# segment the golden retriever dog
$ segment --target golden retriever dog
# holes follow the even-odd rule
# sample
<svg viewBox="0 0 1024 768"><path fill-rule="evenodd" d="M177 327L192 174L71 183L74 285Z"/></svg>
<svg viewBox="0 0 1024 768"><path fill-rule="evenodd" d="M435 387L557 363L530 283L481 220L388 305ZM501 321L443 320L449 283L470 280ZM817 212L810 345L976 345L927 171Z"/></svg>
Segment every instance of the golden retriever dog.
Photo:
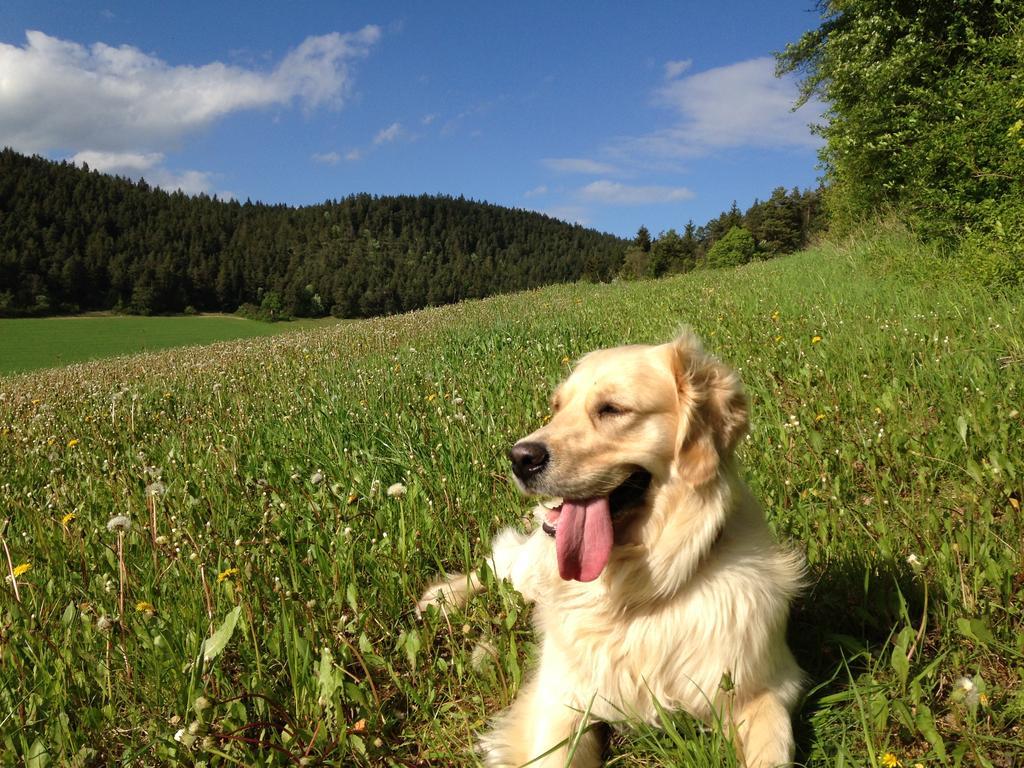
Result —
<svg viewBox="0 0 1024 768"><path fill-rule="evenodd" d="M536 507L537 528L528 534L509 528L496 535L489 563L531 603L541 648L538 667L507 710L498 715L478 745L487 766L599 767L604 745L598 729L588 727L592 721L659 720L659 708L682 710L706 722L723 724L748 768L786 765L794 759L791 713L800 697L802 674L785 641L789 604L801 583L803 559L776 543L759 506L741 478L732 454L748 429L748 404L736 373L707 353L694 335L687 332L660 346L632 346L596 351L583 357L551 398L551 421L515 444L509 452L516 483L526 494L555 498ZM476 574L452 576L428 588L417 607L421 611L433 604L445 610L465 603L482 585Z"/></svg>

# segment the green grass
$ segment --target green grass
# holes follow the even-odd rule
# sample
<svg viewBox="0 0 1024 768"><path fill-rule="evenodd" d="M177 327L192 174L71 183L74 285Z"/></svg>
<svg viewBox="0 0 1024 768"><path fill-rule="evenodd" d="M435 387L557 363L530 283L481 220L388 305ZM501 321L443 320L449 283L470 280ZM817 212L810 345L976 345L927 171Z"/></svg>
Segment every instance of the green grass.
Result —
<svg viewBox="0 0 1024 768"><path fill-rule="evenodd" d="M0 376L127 354L274 334L338 321L302 321L272 324L226 315L203 315L199 316L140 317L136 316L92 316L28 319L0 319Z"/></svg>
<svg viewBox="0 0 1024 768"><path fill-rule="evenodd" d="M1024 355L1022 302L953 283L919 284L864 268L896 242L884 234L847 248L829 247L746 268L633 284L573 285L318 330L45 371L0 381L0 526L14 566L31 566L0 590L0 763L117 764L470 766L473 735L514 696L536 652L527 609L510 589L496 584L456 618L415 621L410 606L434 573L478 566L497 527L520 520L530 507L508 483L504 450L545 416L547 393L575 357L600 345L667 340L686 321L742 373L752 398L753 428L740 457L777 533L806 551L810 584L791 617L791 640L811 685L796 719L800 762L812 765L947 765L1010 766L1024 763L1024 527L1021 522ZM724 765L732 759L721 735L666 713L665 729L627 728L612 740L614 766ZM131 519L130 531L107 531L116 514ZM408 492L390 497L383 490L400 481Z"/></svg>

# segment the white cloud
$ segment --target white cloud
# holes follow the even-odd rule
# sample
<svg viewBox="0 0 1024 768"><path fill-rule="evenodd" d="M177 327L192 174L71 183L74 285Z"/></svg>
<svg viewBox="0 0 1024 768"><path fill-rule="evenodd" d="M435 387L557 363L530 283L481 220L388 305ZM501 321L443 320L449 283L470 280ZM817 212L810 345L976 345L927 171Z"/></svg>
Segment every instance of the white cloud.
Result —
<svg viewBox="0 0 1024 768"><path fill-rule="evenodd" d="M613 173L617 170L613 165L586 158L546 158L541 161L549 169L560 172L599 175Z"/></svg>
<svg viewBox="0 0 1024 768"><path fill-rule="evenodd" d="M528 199L545 195L549 192L547 185L539 185L523 193L523 197Z"/></svg>
<svg viewBox="0 0 1024 768"><path fill-rule="evenodd" d="M692 66L692 59L687 59L683 60L670 60L665 62L664 67L665 80L672 80L678 77Z"/></svg>
<svg viewBox="0 0 1024 768"><path fill-rule="evenodd" d="M393 142L404 134L404 130L399 122L395 122L385 128L380 130L373 138L373 145L378 146L387 143Z"/></svg>
<svg viewBox="0 0 1024 768"><path fill-rule="evenodd" d="M106 173L125 175L147 171L164 161L164 154L157 152L146 153L124 152L102 152L90 150L85 150L77 153L69 159L77 165L87 164L91 169Z"/></svg>
<svg viewBox="0 0 1024 768"><path fill-rule="evenodd" d="M341 155L335 151L324 153L315 153L310 157L315 163L326 165L336 165L341 159Z"/></svg>
<svg viewBox="0 0 1024 768"><path fill-rule="evenodd" d="M352 149L346 153L345 158L346 160L351 162L356 161L362 158L363 152L359 149Z"/></svg>
<svg viewBox="0 0 1024 768"><path fill-rule="evenodd" d="M571 205L549 207L540 212L554 218L574 224L585 226L589 225L589 216L588 212L584 207Z"/></svg>
<svg viewBox="0 0 1024 768"><path fill-rule="evenodd" d="M425 114L421 119L421 123L426 126L432 124L437 119L438 115L435 113Z"/></svg>
<svg viewBox="0 0 1024 768"><path fill-rule="evenodd" d="M348 61L365 55L380 36L379 28L369 25L356 33L309 36L268 72L214 62L198 66L171 65L130 45L115 47L100 42L88 46L28 30L24 47L0 43L0 142L23 151L84 150L115 152L142 152L166 148L184 136L201 129L232 112L298 103L309 109L323 106L340 109L352 86Z"/></svg>
<svg viewBox="0 0 1024 768"><path fill-rule="evenodd" d="M173 171L163 166L165 158L163 153L106 152L87 150L75 154L69 159L77 165L86 164L93 170L136 179L144 177L149 184L171 191L180 190L187 194L212 193L214 179L212 173L196 170ZM219 192L220 197L234 197L229 193Z"/></svg>
<svg viewBox="0 0 1024 768"><path fill-rule="evenodd" d="M808 123L821 119L822 105L818 102L811 102L795 112L791 109L799 94L795 77L776 78L774 60L768 56L707 70L670 81L655 92L655 103L673 110L678 116L677 125L642 136L623 140L610 148L611 153L633 157L640 154L679 158L705 155L717 150L740 147L777 148L814 148L821 142L809 130Z"/></svg>
<svg viewBox="0 0 1024 768"><path fill-rule="evenodd" d="M690 199L694 196L692 191L684 187L677 187L653 185L649 186L634 186L608 180L598 180L587 185L579 190L580 197L586 201L609 205L646 205L667 203Z"/></svg>
<svg viewBox="0 0 1024 768"><path fill-rule="evenodd" d="M169 191L179 190L189 195L194 195L202 193L213 194L213 174L204 171L188 170L177 172L161 167L154 169L146 178L148 183ZM220 191L215 193L222 199L235 197L232 193Z"/></svg>

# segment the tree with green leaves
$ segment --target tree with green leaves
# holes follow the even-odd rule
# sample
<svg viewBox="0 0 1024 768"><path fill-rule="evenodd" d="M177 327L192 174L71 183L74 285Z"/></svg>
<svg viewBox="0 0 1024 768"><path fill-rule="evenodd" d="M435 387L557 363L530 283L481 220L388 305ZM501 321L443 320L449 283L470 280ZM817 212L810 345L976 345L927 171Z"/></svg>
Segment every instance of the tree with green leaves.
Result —
<svg viewBox="0 0 1024 768"><path fill-rule="evenodd" d="M748 230L741 226L735 226L711 246L707 254L706 265L711 268L737 266L747 263L753 259L756 248L754 238Z"/></svg>
<svg viewBox="0 0 1024 768"><path fill-rule="evenodd" d="M641 226L638 230L633 243L639 248L646 253L650 253L652 246L652 239L649 231L645 226Z"/></svg>
<svg viewBox="0 0 1024 768"><path fill-rule="evenodd" d="M816 129L827 141L820 155L826 170L831 224L845 230L866 217L893 207L906 215L924 235L950 241L986 235L991 248L1004 248L1007 261L1024 262L1024 152L1019 137L1024 101L1024 3L1001 0L823 0L818 5L823 23L777 56L779 73L802 73L801 101L819 96L827 105L826 120Z"/></svg>

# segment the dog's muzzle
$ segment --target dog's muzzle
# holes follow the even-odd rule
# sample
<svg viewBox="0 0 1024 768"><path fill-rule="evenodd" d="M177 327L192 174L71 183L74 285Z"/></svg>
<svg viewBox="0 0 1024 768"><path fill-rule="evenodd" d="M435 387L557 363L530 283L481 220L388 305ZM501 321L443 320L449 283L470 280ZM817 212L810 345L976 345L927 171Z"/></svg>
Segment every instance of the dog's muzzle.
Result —
<svg viewBox="0 0 1024 768"><path fill-rule="evenodd" d="M513 471L516 477L526 485L546 467L550 459L550 455L547 448L543 443L527 441L520 441L511 448L508 455L511 462Z"/></svg>

